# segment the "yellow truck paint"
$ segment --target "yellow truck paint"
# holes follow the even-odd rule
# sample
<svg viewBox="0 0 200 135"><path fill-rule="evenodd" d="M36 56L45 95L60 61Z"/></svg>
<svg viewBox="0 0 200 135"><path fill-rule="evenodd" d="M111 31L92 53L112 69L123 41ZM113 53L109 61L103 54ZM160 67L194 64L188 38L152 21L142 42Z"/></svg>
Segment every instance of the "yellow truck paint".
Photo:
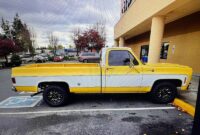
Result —
<svg viewBox="0 0 200 135"><path fill-rule="evenodd" d="M102 92L105 93L145 93L150 92L151 88L152 87L108 87L107 86L106 91Z"/></svg>
<svg viewBox="0 0 200 135"><path fill-rule="evenodd" d="M72 87L74 88L70 88L70 92L73 93L101 93L101 90L100 92L99 87Z"/></svg>
<svg viewBox="0 0 200 135"><path fill-rule="evenodd" d="M36 86L17 86L15 87L18 92L35 92L35 94L38 90L38 87Z"/></svg>
<svg viewBox="0 0 200 135"><path fill-rule="evenodd" d="M50 64L32 64L27 66L17 67L12 69L12 76L56 76L73 75L99 75L100 73L100 69L99 64L79 64L75 63L65 64L54 64L48 63ZM49 68L50 67L52 68Z"/></svg>

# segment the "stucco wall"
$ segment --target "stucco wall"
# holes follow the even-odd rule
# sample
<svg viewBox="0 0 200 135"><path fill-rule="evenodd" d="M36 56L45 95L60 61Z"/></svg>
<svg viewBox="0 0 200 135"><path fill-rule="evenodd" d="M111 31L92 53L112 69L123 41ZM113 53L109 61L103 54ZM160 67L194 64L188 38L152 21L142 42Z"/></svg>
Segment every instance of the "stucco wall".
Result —
<svg viewBox="0 0 200 135"><path fill-rule="evenodd" d="M187 65L192 67L195 73L200 73L200 22L200 12L198 12L193 14L166 25L164 35L163 42L169 42L169 47L167 60L160 60L160 62L176 63L184 65ZM144 34L134 37L128 40L126 40L126 46L128 46L132 48L138 57L140 56L140 50L142 45L148 45L149 43L149 33L144 33ZM174 49L174 54L173 51L173 47Z"/></svg>

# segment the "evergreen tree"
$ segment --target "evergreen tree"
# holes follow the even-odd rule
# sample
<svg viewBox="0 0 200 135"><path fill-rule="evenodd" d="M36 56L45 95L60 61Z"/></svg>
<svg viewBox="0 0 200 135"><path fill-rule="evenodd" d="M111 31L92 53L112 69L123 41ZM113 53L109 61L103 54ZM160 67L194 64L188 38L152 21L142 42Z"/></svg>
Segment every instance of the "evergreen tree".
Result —
<svg viewBox="0 0 200 135"><path fill-rule="evenodd" d="M1 27L4 32L4 33L5 38L11 38L11 32L9 24L9 21L5 20L2 18Z"/></svg>
<svg viewBox="0 0 200 135"><path fill-rule="evenodd" d="M13 37L15 37L15 39L14 39L16 44L21 48L21 51L28 51L33 55L35 53L35 49L32 43L31 38L31 33L26 24L27 23L23 23L19 17L19 16L17 13L16 16L14 18L12 27L13 27L12 33Z"/></svg>
<svg viewBox="0 0 200 135"><path fill-rule="evenodd" d="M21 21L18 14L16 14L13 21L12 27L10 27L9 22L10 21L4 20L2 17L1 26L3 33L0 33L0 57L2 56L6 57L5 58L7 62L7 56L8 54L23 51L29 51L32 55L33 56L35 52L35 49L32 42L31 37L31 31L29 30L27 25Z"/></svg>
<svg viewBox="0 0 200 135"><path fill-rule="evenodd" d="M18 14L16 14L16 16L14 18L12 28L13 28L12 30L12 34L14 38L15 36L14 40L15 44L19 46L21 51L27 51L25 45L24 46L23 35L23 31L24 27L22 22L21 19L20 19Z"/></svg>

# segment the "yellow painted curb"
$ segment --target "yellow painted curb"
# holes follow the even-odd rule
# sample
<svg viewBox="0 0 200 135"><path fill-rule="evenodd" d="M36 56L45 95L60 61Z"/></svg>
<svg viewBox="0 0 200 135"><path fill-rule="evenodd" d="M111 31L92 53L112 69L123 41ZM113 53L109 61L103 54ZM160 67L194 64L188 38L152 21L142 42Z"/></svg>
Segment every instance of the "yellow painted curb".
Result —
<svg viewBox="0 0 200 135"><path fill-rule="evenodd" d="M174 105L179 107L189 114L194 117L195 111L195 107L191 105L180 99L176 98L173 103Z"/></svg>

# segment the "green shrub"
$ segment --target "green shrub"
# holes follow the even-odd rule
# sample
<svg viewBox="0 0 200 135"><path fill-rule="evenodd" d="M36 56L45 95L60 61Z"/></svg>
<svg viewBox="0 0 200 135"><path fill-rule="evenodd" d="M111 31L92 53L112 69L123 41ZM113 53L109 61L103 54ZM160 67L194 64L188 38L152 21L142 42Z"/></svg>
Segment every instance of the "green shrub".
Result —
<svg viewBox="0 0 200 135"><path fill-rule="evenodd" d="M68 57L70 56L64 56L64 60L66 60L66 61L71 59Z"/></svg>
<svg viewBox="0 0 200 135"><path fill-rule="evenodd" d="M53 58L55 57L51 56L48 56L48 61L53 61Z"/></svg>
<svg viewBox="0 0 200 135"><path fill-rule="evenodd" d="M12 54L11 61L11 62L13 66L20 66L22 63L22 61L19 55L14 54L13 56Z"/></svg>
<svg viewBox="0 0 200 135"><path fill-rule="evenodd" d="M73 56L70 56L69 59L71 60L75 60L77 59Z"/></svg>

